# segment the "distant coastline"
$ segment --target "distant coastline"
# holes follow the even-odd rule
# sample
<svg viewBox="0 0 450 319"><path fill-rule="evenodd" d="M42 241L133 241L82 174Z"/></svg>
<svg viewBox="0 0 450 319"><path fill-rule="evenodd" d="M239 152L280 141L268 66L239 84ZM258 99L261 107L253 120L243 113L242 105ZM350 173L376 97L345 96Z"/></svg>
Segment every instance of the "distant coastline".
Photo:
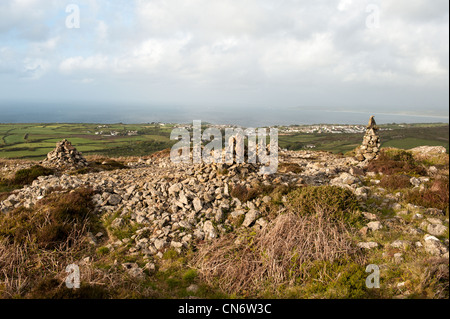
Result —
<svg viewBox="0 0 450 319"><path fill-rule="evenodd" d="M231 108L163 107L134 108L130 107L77 107L69 106L65 107L57 106L46 107L42 106L33 107L21 106L6 107L2 106L0 110L0 123L90 123L109 124L113 123L138 124L155 122L166 123L190 123L194 120L199 120L213 124L236 125L253 127L281 125L346 124L352 125L365 124L371 115L375 115L378 124L398 123L442 123L449 124L449 116L393 114L359 111L361 112L343 111L311 110L304 110L296 108Z"/></svg>

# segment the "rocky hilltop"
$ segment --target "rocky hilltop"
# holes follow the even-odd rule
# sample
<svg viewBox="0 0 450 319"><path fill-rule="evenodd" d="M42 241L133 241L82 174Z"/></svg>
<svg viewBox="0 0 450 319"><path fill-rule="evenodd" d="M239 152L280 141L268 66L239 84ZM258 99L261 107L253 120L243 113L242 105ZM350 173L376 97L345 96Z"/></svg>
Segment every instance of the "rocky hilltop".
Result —
<svg viewBox="0 0 450 319"><path fill-rule="evenodd" d="M176 164L171 162L167 152L136 160L123 161L124 169L79 173L73 168L90 167L88 162L67 140L63 140L41 165L62 168L53 175L39 177L30 184L13 192L0 202L0 210L4 216L21 209L32 210L51 194L62 194L82 188L92 189L93 212L103 220L104 231L86 233L85 237L92 246L111 253L118 252L126 256L121 264L129 276L143 280L160 268L166 252L173 251L182 255L202 243L213 243L234 234L236 243L242 241L241 235L250 232L260 233L271 226L277 218L290 210L293 190L329 187L345 190L344 195L355 199L359 208L357 210L358 222L353 224L352 246L365 256L368 263L372 257L381 267L406 268L417 262L416 258L438 258L438 265L448 263L448 207L427 205L423 206L413 203L411 194L419 194L435 187L438 194L441 178L446 176L448 188L448 155L443 148L420 147L406 152L398 150L385 151L379 166L373 164L374 153L379 153L379 141L371 136L376 133L374 126L368 126L369 138L364 137L365 154L364 159L317 151L280 151L279 156L279 168L277 174L260 176L258 166L251 164ZM387 278L389 296L404 297L422 292L419 282L401 277ZM429 160L416 171L412 165L391 173L387 168L396 167L399 161L415 163L424 158ZM443 156L445 164L430 165L430 156ZM80 263L92 262L92 257L88 255ZM422 271L430 271L424 264ZM204 275L206 269L198 269ZM332 200L339 203L340 197ZM286 238L275 238L281 242Z"/></svg>

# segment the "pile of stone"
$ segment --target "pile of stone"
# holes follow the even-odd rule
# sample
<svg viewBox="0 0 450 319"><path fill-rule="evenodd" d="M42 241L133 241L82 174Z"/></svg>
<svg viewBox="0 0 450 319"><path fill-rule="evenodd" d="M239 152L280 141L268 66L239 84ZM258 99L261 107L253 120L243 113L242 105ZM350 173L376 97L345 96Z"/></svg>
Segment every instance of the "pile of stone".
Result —
<svg viewBox="0 0 450 319"><path fill-rule="evenodd" d="M365 136L364 134L362 145L357 149L356 154L356 158L360 161L370 160L374 159L378 156L380 149L380 138L378 134L378 126L377 126L373 116L371 116L366 131Z"/></svg>
<svg viewBox="0 0 450 319"><path fill-rule="evenodd" d="M74 168L87 166L88 164L87 160L83 157L81 152L77 151L77 150L68 140L64 139L56 144L56 148L54 150L47 154L47 158L42 162L42 164L53 167L60 168L74 167Z"/></svg>

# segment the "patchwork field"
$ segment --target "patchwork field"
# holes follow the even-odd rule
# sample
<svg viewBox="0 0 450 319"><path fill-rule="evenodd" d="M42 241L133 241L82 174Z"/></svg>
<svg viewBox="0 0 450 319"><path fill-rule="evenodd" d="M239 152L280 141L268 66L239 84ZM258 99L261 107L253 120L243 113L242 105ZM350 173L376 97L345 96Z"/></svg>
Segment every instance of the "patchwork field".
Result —
<svg viewBox="0 0 450 319"><path fill-rule="evenodd" d="M97 154L111 156L143 156L171 147L175 142L170 140L170 135L173 125L147 124L112 124L108 125L90 124L0 124L0 158L9 158L41 160L55 147L56 142L66 138L80 151L87 155ZM407 149L422 145L443 146L449 151L449 128L448 124L390 124L381 126L380 134L383 147L393 147ZM339 134L325 133L295 133L279 136L279 145L290 150L299 150L311 147L317 150L323 150L335 153L345 153L354 149L362 142L362 133L343 133Z"/></svg>
<svg viewBox="0 0 450 319"><path fill-rule="evenodd" d="M129 125L115 124L109 125L87 124L0 124L0 158L12 158L42 160L48 152L55 148L55 143L65 138L70 140L72 144L76 146L78 150L85 154L126 155L143 155L166 148L171 146L173 142L170 139L171 126L165 127L160 127L160 125Z"/></svg>

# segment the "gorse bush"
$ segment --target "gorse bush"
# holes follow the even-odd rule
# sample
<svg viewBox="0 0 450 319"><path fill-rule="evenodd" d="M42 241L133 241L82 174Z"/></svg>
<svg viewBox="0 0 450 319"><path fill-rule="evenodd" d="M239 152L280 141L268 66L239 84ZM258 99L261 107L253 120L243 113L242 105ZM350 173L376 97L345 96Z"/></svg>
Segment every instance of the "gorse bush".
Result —
<svg viewBox="0 0 450 319"><path fill-rule="evenodd" d="M359 204L357 198L350 190L335 186L309 186L296 189L287 194L287 198L286 207L298 215L314 215L319 211L323 211L330 215L332 218L345 220L351 223L357 223L361 217L359 213L358 214Z"/></svg>
<svg viewBox="0 0 450 319"><path fill-rule="evenodd" d="M353 299L369 297L369 290L366 288L365 281L368 275L365 271L365 266L350 260L342 259L331 262L319 260L314 262L308 273L308 277L300 290L304 294L305 298L327 298L331 299L340 298L348 298Z"/></svg>

